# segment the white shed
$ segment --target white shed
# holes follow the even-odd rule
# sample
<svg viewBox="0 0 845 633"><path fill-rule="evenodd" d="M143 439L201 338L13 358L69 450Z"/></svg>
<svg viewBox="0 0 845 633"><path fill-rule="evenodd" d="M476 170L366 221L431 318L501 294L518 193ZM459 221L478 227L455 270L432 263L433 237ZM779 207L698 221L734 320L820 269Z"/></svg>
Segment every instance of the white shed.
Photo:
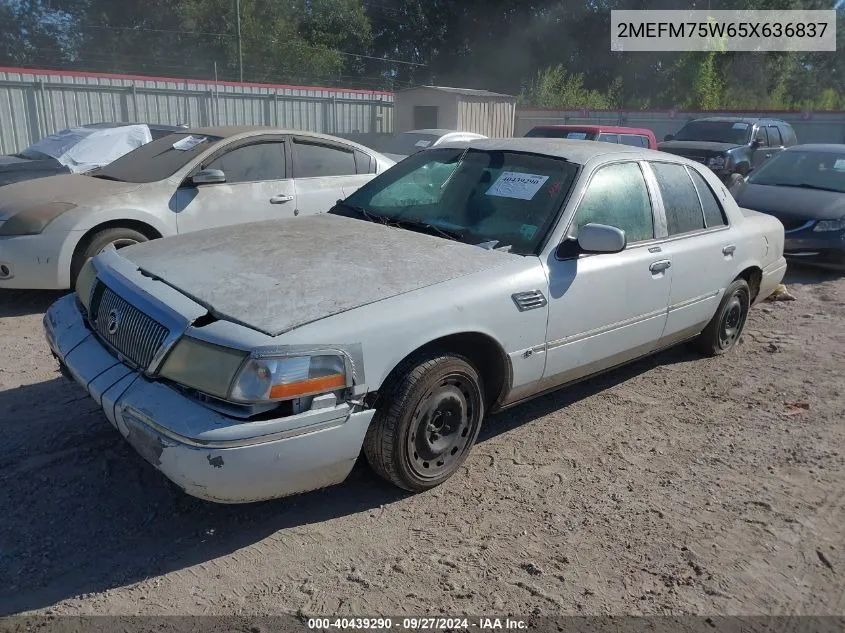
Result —
<svg viewBox="0 0 845 633"><path fill-rule="evenodd" d="M515 97L483 90L432 86L421 86L401 90L395 94L394 110L395 132L399 133L420 129L448 129L476 133L492 138L513 137L516 101Z"/></svg>

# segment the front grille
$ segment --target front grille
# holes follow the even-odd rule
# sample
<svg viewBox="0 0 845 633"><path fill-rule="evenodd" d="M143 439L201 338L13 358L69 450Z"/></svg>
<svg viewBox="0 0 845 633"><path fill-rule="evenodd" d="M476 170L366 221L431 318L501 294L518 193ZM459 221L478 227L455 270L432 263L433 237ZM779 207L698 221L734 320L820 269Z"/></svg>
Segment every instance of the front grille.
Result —
<svg viewBox="0 0 845 633"><path fill-rule="evenodd" d="M93 326L98 336L115 350L142 370L148 368L156 354L163 344L168 333L168 329L122 298L105 285L99 284L92 303L92 312L95 316Z"/></svg>

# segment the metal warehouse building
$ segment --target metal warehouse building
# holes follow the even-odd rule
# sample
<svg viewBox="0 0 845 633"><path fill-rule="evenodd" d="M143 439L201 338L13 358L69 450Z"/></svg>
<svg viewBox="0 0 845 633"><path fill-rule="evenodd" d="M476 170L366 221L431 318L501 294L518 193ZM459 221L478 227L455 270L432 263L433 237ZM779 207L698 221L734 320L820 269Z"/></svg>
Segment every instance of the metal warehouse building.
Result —
<svg viewBox="0 0 845 633"><path fill-rule="evenodd" d="M422 86L401 90L395 94L395 106L394 117L395 131L399 133L419 129L450 129L480 134L493 138L512 137L514 128L516 97L482 90L431 86Z"/></svg>

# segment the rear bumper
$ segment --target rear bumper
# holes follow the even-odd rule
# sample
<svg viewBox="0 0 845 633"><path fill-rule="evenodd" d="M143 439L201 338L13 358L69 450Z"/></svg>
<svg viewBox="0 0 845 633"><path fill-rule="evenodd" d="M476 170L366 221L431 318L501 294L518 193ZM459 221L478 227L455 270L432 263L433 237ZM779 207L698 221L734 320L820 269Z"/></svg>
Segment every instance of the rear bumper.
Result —
<svg viewBox="0 0 845 633"><path fill-rule="evenodd" d="M81 385L102 408L109 421L144 459L191 496L219 503L246 503L291 495L339 483L347 477L359 455L374 410L355 411L345 404L326 409L310 411L283 419L248 422L227 417L204 406L162 383L151 381L119 361L88 330L75 303L75 295L68 295L51 306L44 318L45 336L64 373ZM169 421L180 420L179 428L191 428L191 435L175 433ZM263 434L262 429L271 427L274 433Z"/></svg>
<svg viewBox="0 0 845 633"><path fill-rule="evenodd" d="M769 297L777 286L781 283L785 275L787 267L787 262L783 256L775 262L766 267L762 273L760 288L754 303L762 301Z"/></svg>

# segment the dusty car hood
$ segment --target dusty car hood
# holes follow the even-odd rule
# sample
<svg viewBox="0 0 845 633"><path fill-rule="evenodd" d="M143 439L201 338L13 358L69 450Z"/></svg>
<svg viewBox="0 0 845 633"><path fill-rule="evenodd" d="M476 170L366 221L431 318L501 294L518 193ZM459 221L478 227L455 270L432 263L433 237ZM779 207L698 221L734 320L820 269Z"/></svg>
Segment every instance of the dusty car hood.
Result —
<svg viewBox="0 0 845 633"><path fill-rule="evenodd" d="M700 141L667 141L658 144L658 150L670 153L681 153L685 151L717 153L722 153L741 146L736 144Z"/></svg>
<svg viewBox="0 0 845 633"><path fill-rule="evenodd" d="M845 216L845 193L840 193L804 188L763 185L748 183L735 196L738 205L786 219L801 218L808 220L838 219Z"/></svg>
<svg viewBox="0 0 845 633"><path fill-rule="evenodd" d="M207 308L219 318L230 320L274 336L308 323L361 306L506 263L517 256L357 219L322 214L206 230L158 240L121 249L118 253L147 273L159 278Z"/></svg>
<svg viewBox="0 0 845 633"><path fill-rule="evenodd" d="M0 156L0 187L25 180L47 177L63 173L68 173L69 169L54 159L33 160L11 156Z"/></svg>
<svg viewBox="0 0 845 633"><path fill-rule="evenodd" d="M96 199L128 192L138 188L138 184L104 180L76 174L61 174L30 181L17 182L0 188L0 221L7 220L16 214L54 202L62 202L81 205Z"/></svg>

